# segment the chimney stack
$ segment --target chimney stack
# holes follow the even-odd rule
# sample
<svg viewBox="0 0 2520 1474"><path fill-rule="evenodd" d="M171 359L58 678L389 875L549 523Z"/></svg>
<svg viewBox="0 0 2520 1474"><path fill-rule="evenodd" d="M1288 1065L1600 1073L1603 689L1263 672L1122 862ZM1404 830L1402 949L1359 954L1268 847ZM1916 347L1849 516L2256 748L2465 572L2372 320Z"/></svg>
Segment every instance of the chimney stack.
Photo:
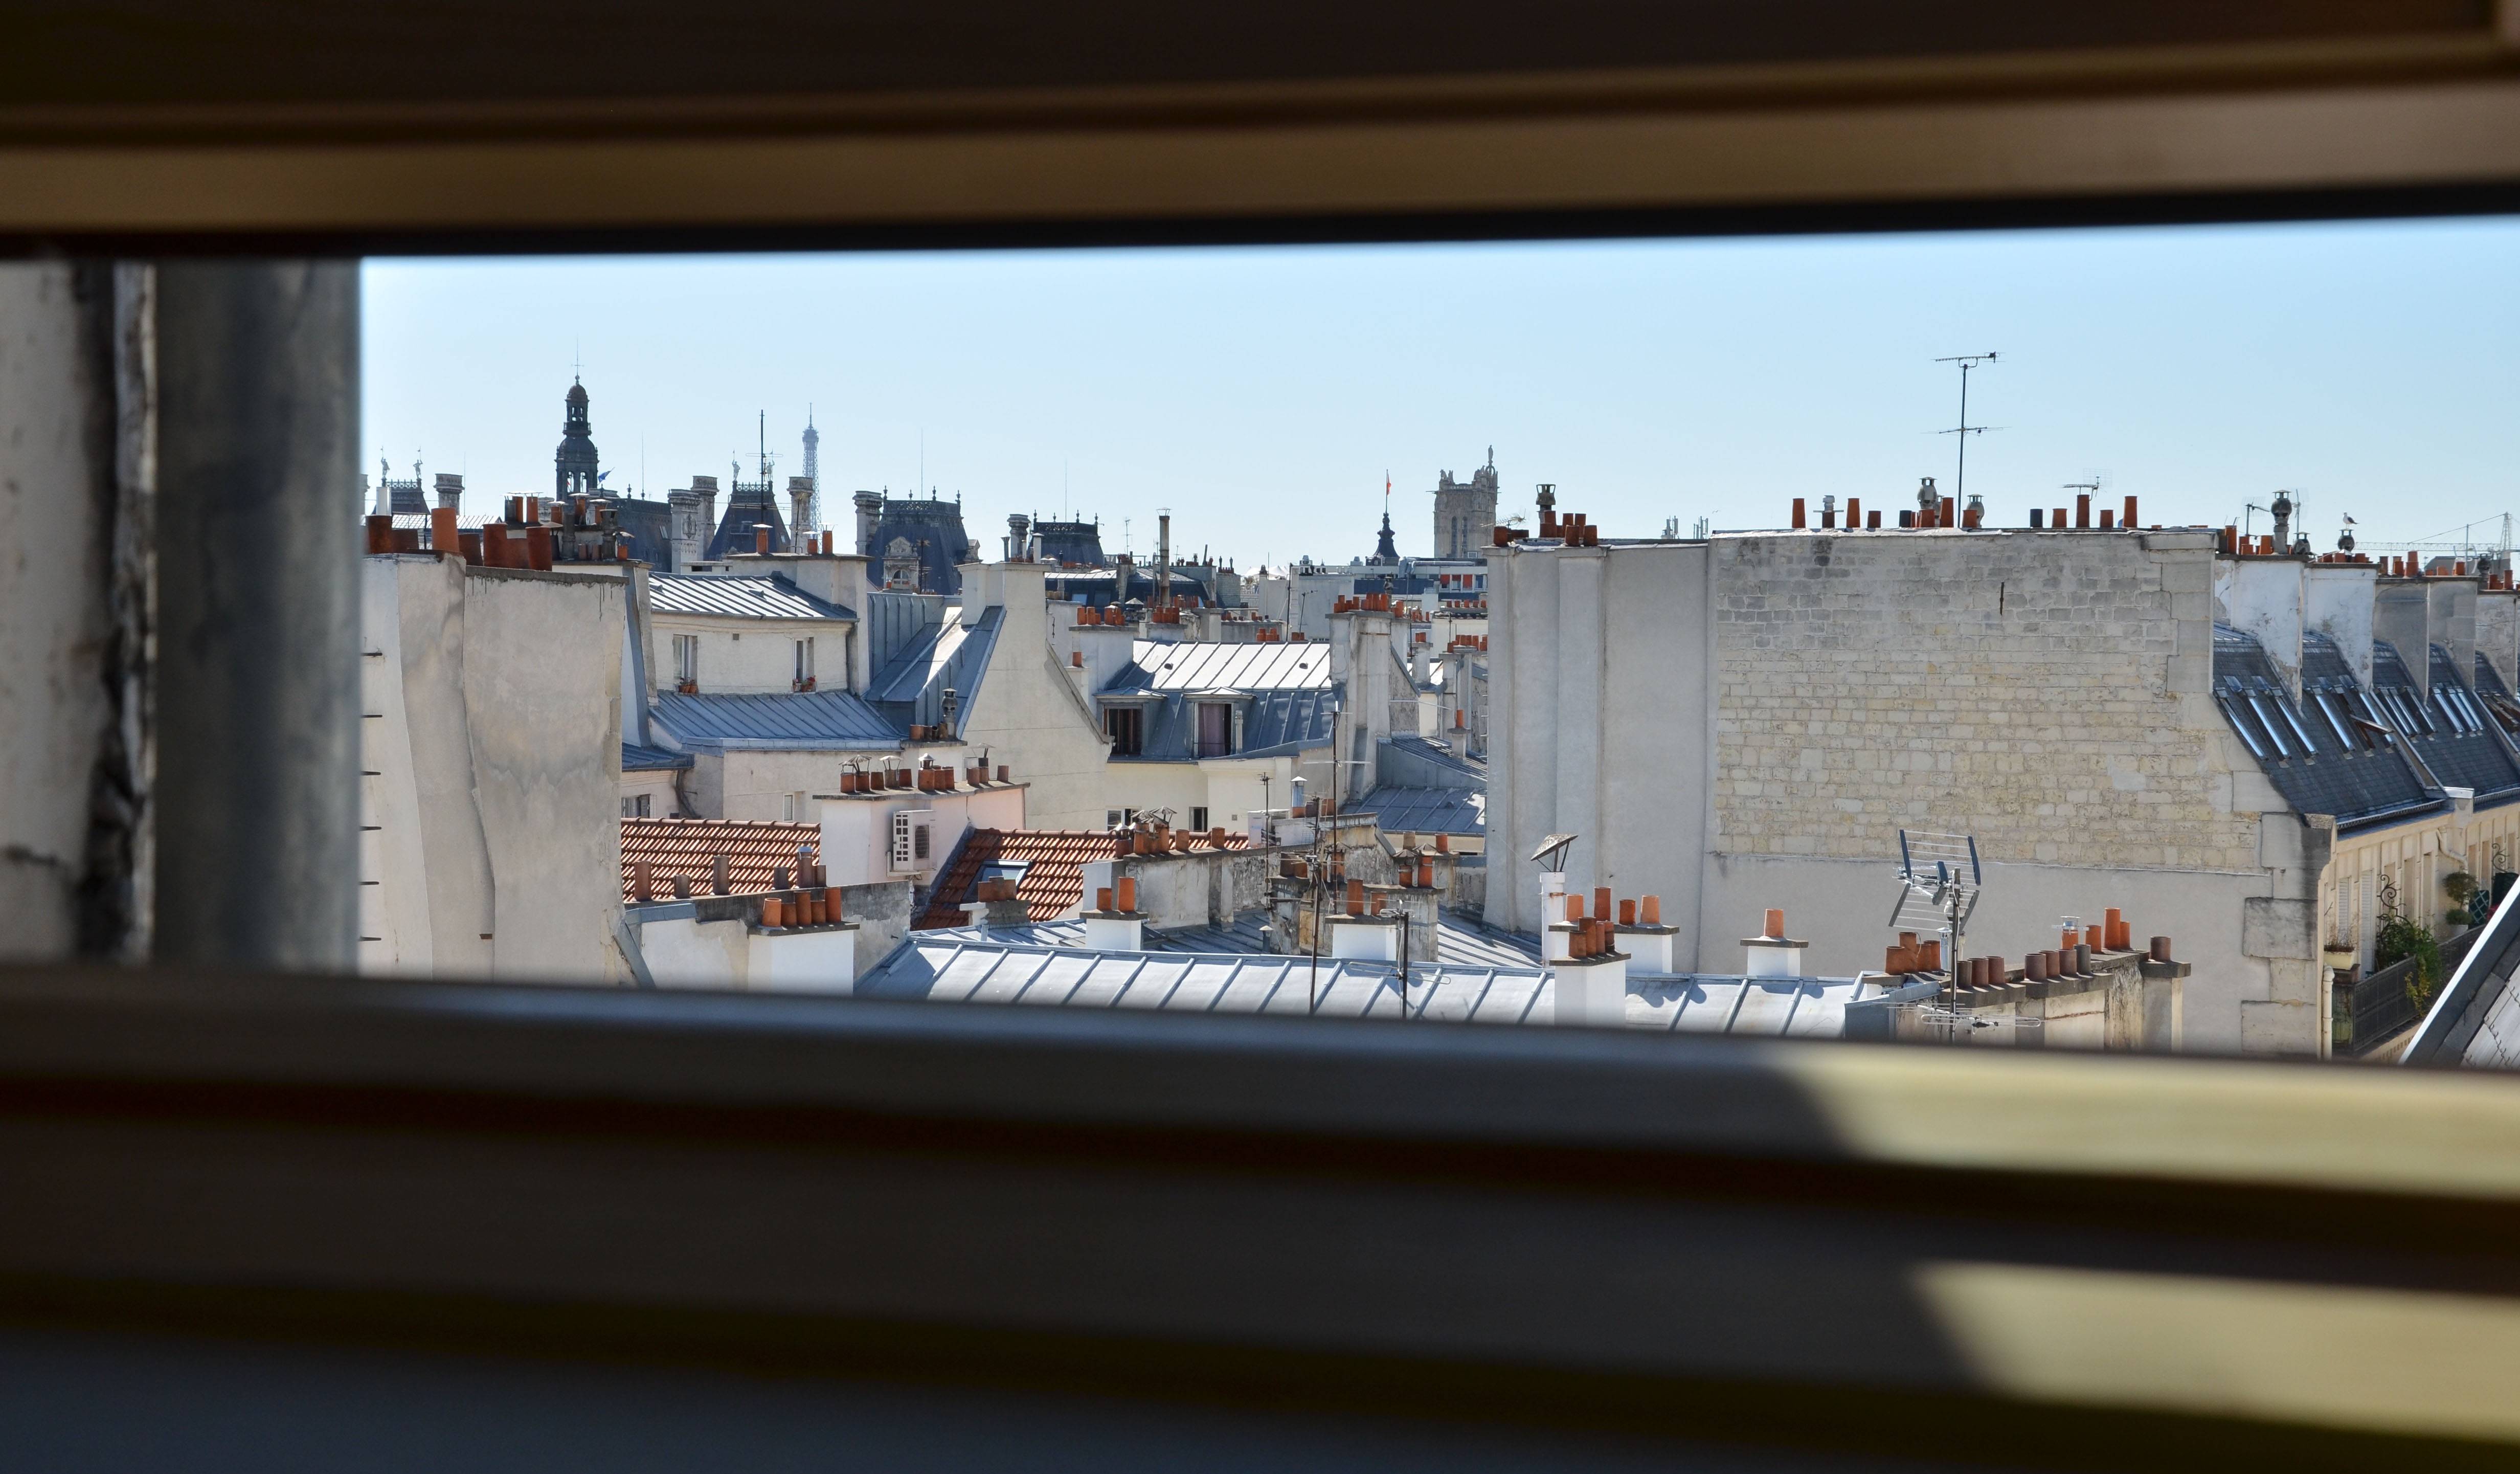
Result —
<svg viewBox="0 0 2520 1474"><path fill-rule="evenodd" d="M1798 978L1804 976L1803 960L1807 943L1785 937L1783 911L1778 908L1769 908L1766 913L1763 935L1745 940L1745 976L1752 978Z"/></svg>
<svg viewBox="0 0 2520 1474"><path fill-rule="evenodd" d="M788 493L790 504L789 534L789 548L796 553L809 551L808 538L813 510L814 481L801 475L788 478Z"/></svg>
<svg viewBox="0 0 2520 1474"><path fill-rule="evenodd" d="M452 511L460 511L464 487L464 477L459 474L438 473L434 479L436 508Z"/></svg>
<svg viewBox="0 0 2520 1474"><path fill-rule="evenodd" d="M1097 910L1084 913L1086 949L1102 952L1136 952L1144 950L1143 929L1147 916L1137 909L1137 882L1133 876L1120 876L1113 887L1096 887Z"/></svg>
<svg viewBox="0 0 2520 1474"><path fill-rule="evenodd" d="M1150 608L1168 608L1171 601L1169 577L1171 569L1169 536L1170 515L1165 513L1159 515L1159 538L1154 589L1149 602Z"/></svg>

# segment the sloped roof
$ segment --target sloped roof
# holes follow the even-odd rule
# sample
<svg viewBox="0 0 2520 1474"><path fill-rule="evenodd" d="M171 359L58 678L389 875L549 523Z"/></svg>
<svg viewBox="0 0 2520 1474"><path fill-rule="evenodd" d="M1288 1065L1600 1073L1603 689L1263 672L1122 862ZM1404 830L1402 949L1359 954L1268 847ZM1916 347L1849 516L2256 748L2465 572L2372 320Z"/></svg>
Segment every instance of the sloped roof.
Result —
<svg viewBox="0 0 2520 1474"><path fill-rule="evenodd" d="M2400 1062L2419 1066L2453 1066L2520 1070L2520 991L2509 985L2520 963L2520 888L2497 909L2472 943L2420 1022Z"/></svg>
<svg viewBox="0 0 2520 1474"><path fill-rule="evenodd" d="M658 694L652 704L652 716L684 748L710 750L736 749L882 751L898 749L904 733L859 697L844 690L764 695Z"/></svg>
<svg viewBox="0 0 2520 1474"><path fill-rule="evenodd" d="M928 905L917 923L922 928L963 926L968 917L961 907L968 902L986 865L1020 861L1025 867L1015 890L1034 921L1048 921L1076 910L1083 895L1084 866L1091 861L1113 858L1119 851L1114 834L1100 830L1008 830L975 828L967 834L950 862L931 889Z"/></svg>
<svg viewBox="0 0 2520 1474"><path fill-rule="evenodd" d="M648 581L652 608L659 612L769 620L855 620L855 612L804 592L784 576L720 576L652 573Z"/></svg>
<svg viewBox="0 0 2520 1474"><path fill-rule="evenodd" d="M2213 692L2228 723L2248 747L2274 787L2297 812L2332 814L2341 825L2394 818L2443 802L2392 741L2383 738L2371 744L2356 722L2375 715L2339 653L2322 637L2305 638L2304 702L2296 703L2273 669L2256 637L2219 623L2214 629ZM2375 685L2380 676L2383 646L2375 646Z"/></svg>
<svg viewBox="0 0 2520 1474"><path fill-rule="evenodd" d="M1004 618L1003 608L985 609L977 622L967 628L950 606L941 622L907 641L871 679L867 699L881 706L894 720L906 724L933 724L943 720L942 692L949 688L956 690L961 712L968 713L985 677Z"/></svg>
<svg viewBox="0 0 2520 1474"><path fill-rule="evenodd" d="M1348 811L1374 813L1384 833L1403 832L1484 835L1486 794L1482 788L1413 788L1384 786L1347 804Z"/></svg>
<svg viewBox="0 0 2520 1474"><path fill-rule="evenodd" d="M691 754L624 742L622 746L621 765L624 772L690 768L695 763Z"/></svg>
<svg viewBox="0 0 2520 1474"><path fill-rule="evenodd" d="M1327 690L1330 684L1330 646L1326 643L1244 643L1134 640L1131 660L1102 688L1109 693L1148 692Z"/></svg>
<svg viewBox="0 0 2520 1474"><path fill-rule="evenodd" d="M1276 757L1328 746L1333 737L1334 710L1338 694L1335 688L1264 690L1252 693L1243 711L1242 747L1229 756L1236 758ZM1157 697L1146 708L1140 754L1113 757L1110 761L1195 761L1197 730L1195 692L1172 692Z"/></svg>
<svg viewBox="0 0 2520 1474"><path fill-rule="evenodd" d="M1446 909L1438 917L1438 962L1452 967L1537 968L1540 964L1536 940L1488 928L1484 923ZM1269 953L1263 933L1268 913L1257 909L1240 913L1230 924L1145 930L1142 937L1149 950L1219 955L1256 955ZM969 928L962 926L959 911L954 930L935 932L938 936L960 936L967 940L1066 947L1083 947L1086 932L1081 917L1040 921L1018 928Z"/></svg>
<svg viewBox="0 0 2520 1474"><path fill-rule="evenodd" d="M2430 695L2422 714L2435 730L2417 739L2423 760L2442 783L2472 789L2478 801L2520 794L2520 764L2515 764L2488 708L2476 699L2446 648L2430 646Z"/></svg>
<svg viewBox="0 0 2520 1474"><path fill-rule="evenodd" d="M696 894L708 894L715 855L726 854L730 863L730 894L765 893L775 889L775 870L782 865L794 871L801 847L810 864L819 856L820 828L816 824L653 817L621 819L621 883L624 901L635 900L635 865L648 861L656 894L670 896L674 876L692 877Z"/></svg>
<svg viewBox="0 0 2520 1474"><path fill-rule="evenodd" d="M1532 967L1412 966L1405 1002L1396 967L1389 963L1268 954L1209 954L1155 951L1109 953L1001 941L984 933L918 931L854 985L855 997L958 1002L1021 1003L1093 1008L1132 1007L1169 1011L1399 1019L1486 1024L1552 1024L1555 1006L1553 973ZM1746 979L1739 976L1632 977L1623 1016L1629 1028L1673 1033L1716 1033L1771 1036L1836 1036L1843 1033L1846 1005L1867 994L1867 986L1852 979Z"/></svg>
<svg viewBox="0 0 2520 1474"><path fill-rule="evenodd" d="M1016 892L1034 922L1052 922L1075 912L1084 901L1084 867L1090 863L1119 855L1121 837L1104 830L1015 830L974 829L968 834L931 891L928 905L917 924L921 929L962 927L968 919L962 907L973 899L972 891L989 865L1021 863L1024 867ZM1229 834L1220 846L1201 834L1192 840L1194 852L1238 851L1248 846L1247 835Z"/></svg>
<svg viewBox="0 0 2520 1474"><path fill-rule="evenodd" d="M1462 786L1484 787L1487 777L1484 763L1472 760L1448 743L1421 737L1413 733L1401 733L1377 743L1376 762L1379 780L1401 786L1432 787Z"/></svg>

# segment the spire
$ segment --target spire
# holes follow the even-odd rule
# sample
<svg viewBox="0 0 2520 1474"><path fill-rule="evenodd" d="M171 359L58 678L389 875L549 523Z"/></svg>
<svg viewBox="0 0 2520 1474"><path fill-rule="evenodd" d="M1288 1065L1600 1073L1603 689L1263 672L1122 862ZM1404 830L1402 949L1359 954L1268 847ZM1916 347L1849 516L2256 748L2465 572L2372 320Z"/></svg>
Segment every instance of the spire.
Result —
<svg viewBox="0 0 2520 1474"><path fill-rule="evenodd" d="M1376 565L1395 565L1400 561L1397 553L1387 505L1382 517L1377 546L1371 562Z"/></svg>

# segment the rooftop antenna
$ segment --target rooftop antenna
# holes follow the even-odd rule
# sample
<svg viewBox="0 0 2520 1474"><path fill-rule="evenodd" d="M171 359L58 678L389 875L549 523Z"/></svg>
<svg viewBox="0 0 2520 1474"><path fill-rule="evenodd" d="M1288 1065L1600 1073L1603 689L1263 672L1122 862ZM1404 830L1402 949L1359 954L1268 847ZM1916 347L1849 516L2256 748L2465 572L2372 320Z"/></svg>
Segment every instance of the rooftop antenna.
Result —
<svg viewBox="0 0 2520 1474"><path fill-rule="evenodd" d="M1935 931L1943 942L1942 989L1936 1003L1905 1004L1927 1022L1943 1027L1949 1033L1994 1027L1995 1021L1980 1018L1960 1005L1958 987L1967 924L1982 892L1983 878L1973 835L1903 830L1900 834L1901 855L1897 878L1901 889L1889 924L1894 931ZM2016 1023L2029 1027L2039 1021L2022 1019Z"/></svg>
<svg viewBox="0 0 2520 1474"><path fill-rule="evenodd" d="M1939 433L1956 435L1958 438L1958 455L1953 497L1964 505L1965 447L1969 435L1986 433L1991 427L1973 426L1968 423L1966 407L1968 380L1971 371L1976 367L1997 361L1999 353L1991 350L1985 353L1945 356L1934 361L1958 363L1960 374L1960 407L1959 422L1956 427Z"/></svg>

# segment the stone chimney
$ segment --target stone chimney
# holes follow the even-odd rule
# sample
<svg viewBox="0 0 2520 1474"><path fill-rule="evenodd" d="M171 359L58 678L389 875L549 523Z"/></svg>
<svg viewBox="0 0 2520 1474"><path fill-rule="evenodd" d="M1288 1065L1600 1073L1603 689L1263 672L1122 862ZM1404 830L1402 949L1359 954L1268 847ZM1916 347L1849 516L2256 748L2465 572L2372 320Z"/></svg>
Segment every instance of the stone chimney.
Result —
<svg viewBox="0 0 2520 1474"><path fill-rule="evenodd" d="M686 571L702 557L705 543L698 496L693 489L677 488L668 491L669 521L669 554L668 571Z"/></svg>
<svg viewBox="0 0 2520 1474"><path fill-rule="evenodd" d="M1158 550L1153 591L1148 601L1149 608L1168 608L1171 602L1170 578L1171 566L1169 532L1170 516L1166 513L1159 515Z"/></svg>
<svg viewBox="0 0 2520 1474"><path fill-rule="evenodd" d="M811 478L793 475L788 481L788 494L789 502L789 550L801 552L805 549L807 536L812 525L814 484Z"/></svg>
<svg viewBox="0 0 2520 1474"><path fill-rule="evenodd" d="M716 477L695 475L692 480L691 490L697 499L700 515L699 556L705 556L708 542L714 535L719 520L717 501L719 488Z"/></svg>
<svg viewBox="0 0 2520 1474"><path fill-rule="evenodd" d="M1025 514L1011 514L1009 518L1009 531L1004 558L1008 562L1028 561L1029 520Z"/></svg>
<svg viewBox="0 0 2520 1474"><path fill-rule="evenodd" d="M883 503L882 495L877 491L861 489L854 493L853 502L856 520L856 547L860 555L872 558L878 555L876 543Z"/></svg>
<svg viewBox="0 0 2520 1474"><path fill-rule="evenodd" d="M464 477L459 474L437 473L434 478L435 506L440 509L460 511L464 488Z"/></svg>

